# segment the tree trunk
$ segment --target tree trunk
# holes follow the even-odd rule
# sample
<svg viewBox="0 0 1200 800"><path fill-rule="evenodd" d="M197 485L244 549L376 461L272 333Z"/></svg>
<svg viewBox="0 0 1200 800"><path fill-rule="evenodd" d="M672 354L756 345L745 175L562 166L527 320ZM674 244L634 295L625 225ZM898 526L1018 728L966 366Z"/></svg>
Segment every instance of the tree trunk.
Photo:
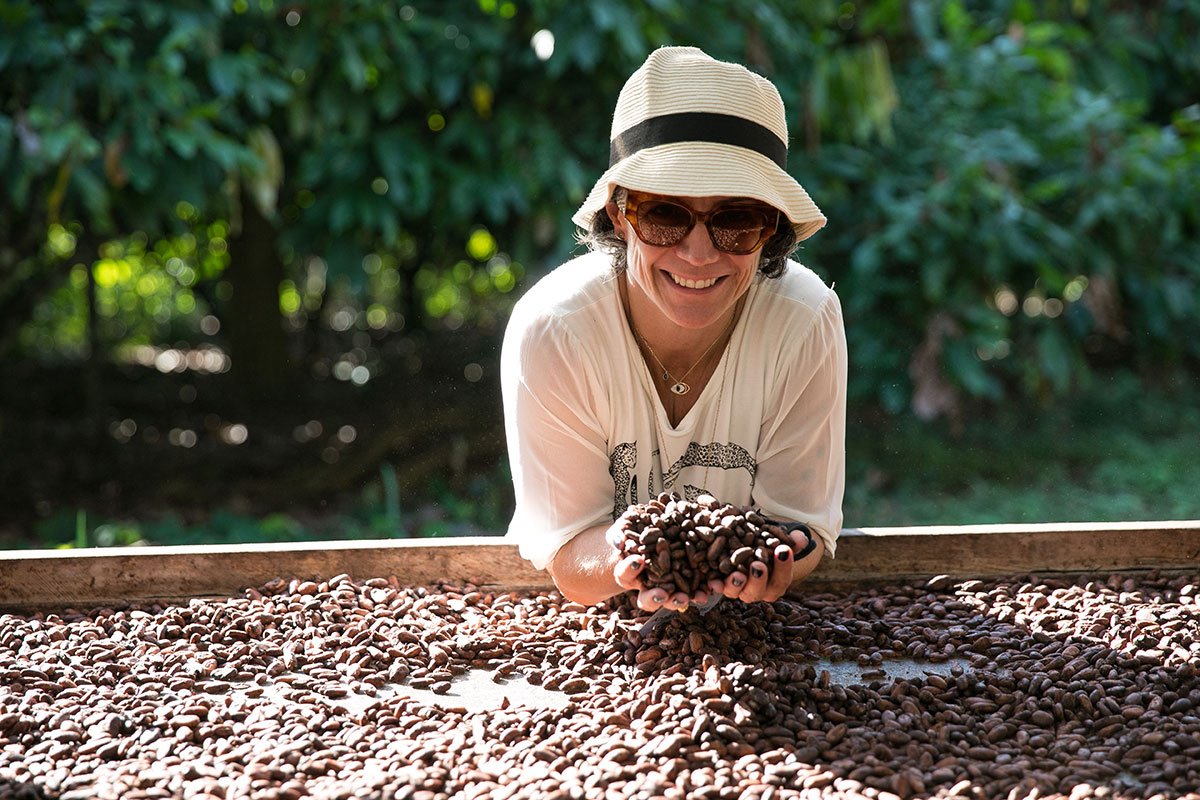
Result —
<svg viewBox="0 0 1200 800"><path fill-rule="evenodd" d="M250 406L260 408L284 398L290 388L291 372L279 303L279 287L284 277L284 269L278 248L278 233L273 223L262 215L253 199L243 191L241 200L242 222L240 233L230 238L230 265L225 274L232 287L227 318L231 368L241 399Z"/></svg>
<svg viewBox="0 0 1200 800"><path fill-rule="evenodd" d="M88 353L84 368L84 397L90 428L98 430L103 423L102 418L105 401L103 394L102 371L108 355L100 336L98 314L99 308L96 287L94 258L86 262L86 277L85 292L86 300Z"/></svg>

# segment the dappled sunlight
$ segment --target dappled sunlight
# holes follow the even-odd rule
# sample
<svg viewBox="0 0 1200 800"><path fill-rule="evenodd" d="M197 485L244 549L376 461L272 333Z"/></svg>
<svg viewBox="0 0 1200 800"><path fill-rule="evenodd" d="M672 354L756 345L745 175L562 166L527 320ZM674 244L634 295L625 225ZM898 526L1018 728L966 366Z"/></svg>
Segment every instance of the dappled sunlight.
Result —
<svg viewBox="0 0 1200 800"><path fill-rule="evenodd" d="M231 359L221 348L214 345L203 345L195 348L183 349L145 345L138 345L123 351L127 362L153 368L162 373L183 373L189 371L210 374L216 374L228 372L231 366Z"/></svg>
<svg viewBox="0 0 1200 800"><path fill-rule="evenodd" d="M163 434L156 426L149 424L141 426L132 418L126 418L110 422L107 429L111 438L120 444L129 444L137 438L143 443L153 445L165 443L171 446L189 449L201 444L201 436L205 436L204 441L217 443L230 446L237 446L246 443L250 435L249 429L245 424L226 422L213 413L204 416L204 428L196 429L185 427L172 427Z"/></svg>

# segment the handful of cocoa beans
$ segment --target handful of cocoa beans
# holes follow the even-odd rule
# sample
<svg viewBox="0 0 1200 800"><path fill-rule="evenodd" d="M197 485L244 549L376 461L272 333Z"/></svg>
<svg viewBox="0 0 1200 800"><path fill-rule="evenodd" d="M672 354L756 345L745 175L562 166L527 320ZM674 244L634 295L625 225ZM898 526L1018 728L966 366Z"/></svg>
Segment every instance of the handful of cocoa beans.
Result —
<svg viewBox="0 0 1200 800"><path fill-rule="evenodd" d="M702 590L708 592L708 582L716 577L723 581L735 572L750 573L751 564L756 561L765 565L769 574L776 561L776 550L783 544L794 551L792 540L782 524L763 516L757 508L721 503L710 495L701 495L694 501L683 499L676 494L663 493L648 503L630 506L618 521L623 534L618 546L623 556L642 555L646 564L641 577L646 588L664 588L670 595L681 591L690 597Z"/></svg>

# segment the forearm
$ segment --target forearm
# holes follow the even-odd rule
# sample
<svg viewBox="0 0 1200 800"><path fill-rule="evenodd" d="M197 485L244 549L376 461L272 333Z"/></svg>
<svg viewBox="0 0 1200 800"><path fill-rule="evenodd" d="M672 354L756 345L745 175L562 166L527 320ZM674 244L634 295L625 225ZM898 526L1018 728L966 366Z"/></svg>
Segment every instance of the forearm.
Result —
<svg viewBox="0 0 1200 800"><path fill-rule="evenodd" d="M562 546L549 565L548 570L557 588L567 599L587 605L591 605L625 591L615 580L614 571L618 561L618 553L606 540L605 535L608 525L600 525L584 531Z"/></svg>

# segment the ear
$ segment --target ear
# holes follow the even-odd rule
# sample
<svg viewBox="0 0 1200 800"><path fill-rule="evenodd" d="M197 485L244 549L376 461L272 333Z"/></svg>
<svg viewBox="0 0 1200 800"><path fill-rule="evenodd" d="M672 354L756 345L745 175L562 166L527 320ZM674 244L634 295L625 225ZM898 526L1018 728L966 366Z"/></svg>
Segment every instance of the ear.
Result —
<svg viewBox="0 0 1200 800"><path fill-rule="evenodd" d="M625 225L626 221L620 211L619 207L610 199L606 204L604 209L613 225L615 231L623 240L625 237Z"/></svg>

